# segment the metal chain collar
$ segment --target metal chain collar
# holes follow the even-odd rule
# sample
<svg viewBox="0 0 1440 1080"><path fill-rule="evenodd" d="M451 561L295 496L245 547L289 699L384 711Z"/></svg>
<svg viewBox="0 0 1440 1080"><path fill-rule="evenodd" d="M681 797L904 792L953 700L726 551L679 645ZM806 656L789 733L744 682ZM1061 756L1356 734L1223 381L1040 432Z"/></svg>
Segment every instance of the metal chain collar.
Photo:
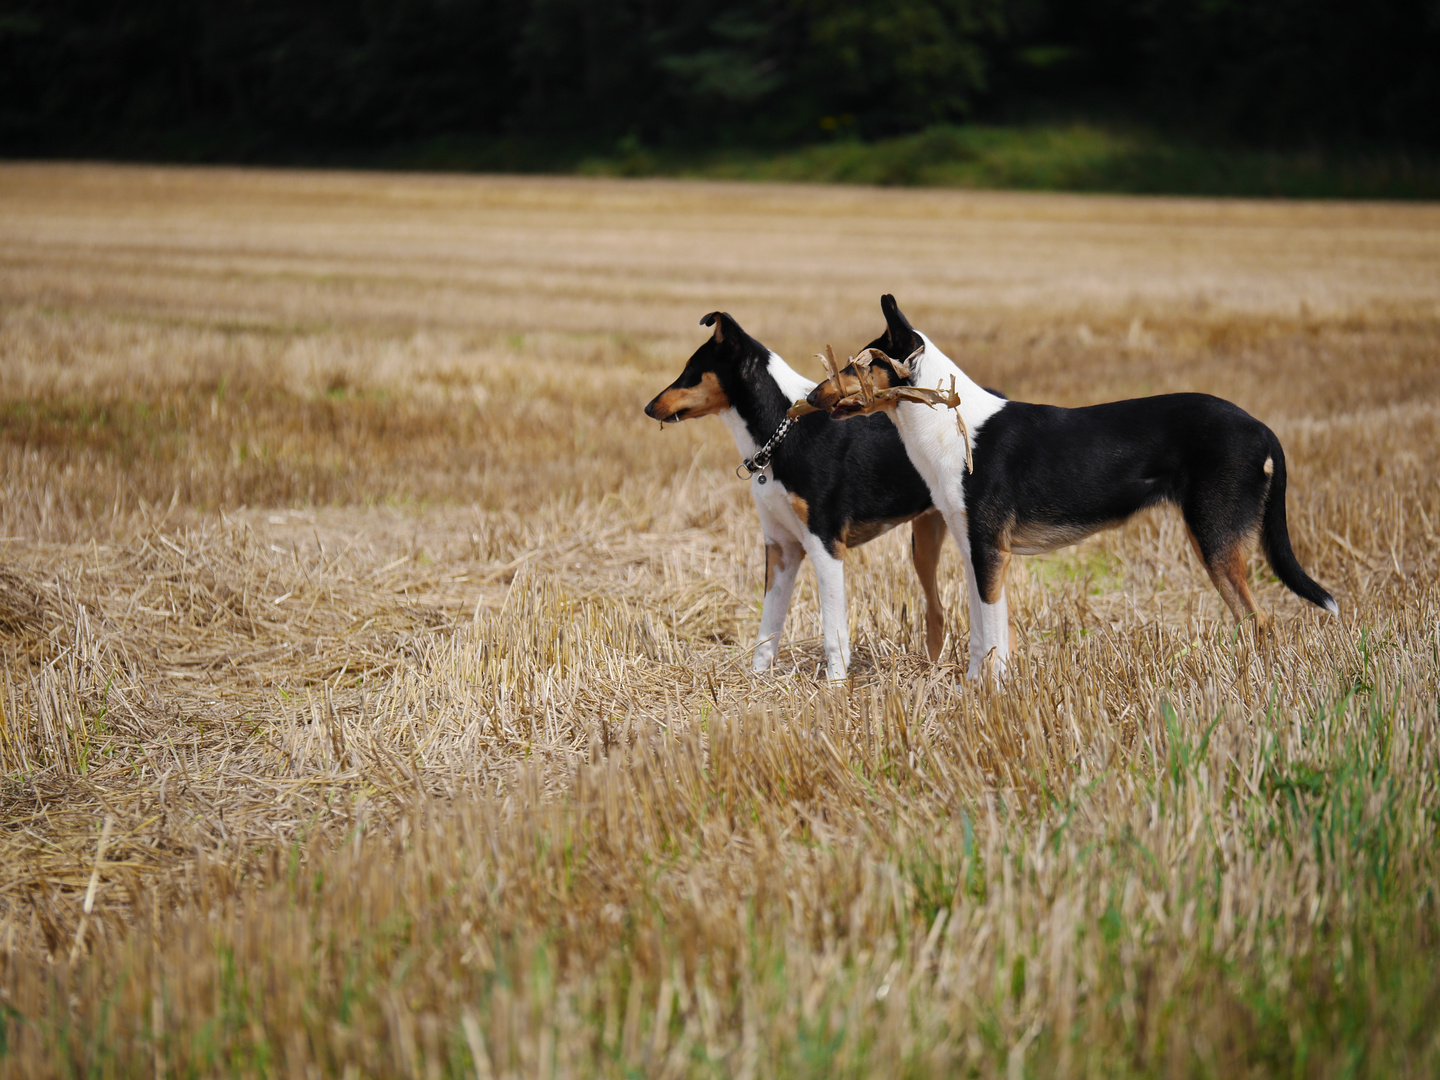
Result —
<svg viewBox="0 0 1440 1080"><path fill-rule="evenodd" d="M786 417L770 438L753 456L743 459L736 469L736 476L743 480L751 478L769 466L775 449L797 422L794 418ZM767 478L761 475L758 482L765 483Z"/></svg>

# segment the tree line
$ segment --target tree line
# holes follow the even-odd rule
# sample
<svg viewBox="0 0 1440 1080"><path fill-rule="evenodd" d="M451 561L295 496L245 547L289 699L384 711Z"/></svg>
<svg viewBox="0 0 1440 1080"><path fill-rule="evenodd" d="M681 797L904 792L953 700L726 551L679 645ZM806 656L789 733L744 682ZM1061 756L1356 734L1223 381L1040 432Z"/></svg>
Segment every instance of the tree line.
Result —
<svg viewBox="0 0 1440 1080"><path fill-rule="evenodd" d="M206 138L218 155L397 144L441 136L546 140L603 147L627 139L654 146L783 145L844 137L881 138L940 124L1092 116L1158 124L1194 135L1276 147L1353 145L1440 146L1440 1L1426 0L874 0L319 0L299 5L287 0L0 0L0 150L10 153L111 149L166 133Z"/></svg>

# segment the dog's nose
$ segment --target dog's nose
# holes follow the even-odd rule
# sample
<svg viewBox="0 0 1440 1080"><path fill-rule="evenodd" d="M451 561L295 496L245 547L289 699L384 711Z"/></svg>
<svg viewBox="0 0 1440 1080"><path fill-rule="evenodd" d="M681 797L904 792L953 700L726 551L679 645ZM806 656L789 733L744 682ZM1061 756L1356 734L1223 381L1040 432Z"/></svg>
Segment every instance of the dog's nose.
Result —
<svg viewBox="0 0 1440 1080"><path fill-rule="evenodd" d="M795 404L791 406L786 415L792 420L821 411L821 409L811 404L808 399L798 399Z"/></svg>
<svg viewBox="0 0 1440 1080"><path fill-rule="evenodd" d="M653 400L647 404L644 409L645 414L651 418L655 418L655 411L656 400Z"/></svg>
<svg viewBox="0 0 1440 1080"><path fill-rule="evenodd" d="M822 383L814 388L807 396L806 400L809 405L816 407L820 407L817 399L824 384Z"/></svg>

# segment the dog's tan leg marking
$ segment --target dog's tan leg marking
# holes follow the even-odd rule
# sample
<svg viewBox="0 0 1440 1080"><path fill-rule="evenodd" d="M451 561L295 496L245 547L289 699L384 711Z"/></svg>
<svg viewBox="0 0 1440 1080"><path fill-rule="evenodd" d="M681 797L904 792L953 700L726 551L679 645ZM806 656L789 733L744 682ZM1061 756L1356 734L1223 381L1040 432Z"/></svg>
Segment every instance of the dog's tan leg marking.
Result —
<svg viewBox="0 0 1440 1080"><path fill-rule="evenodd" d="M765 592L769 593L772 589L777 571L784 568L784 550L781 545L774 543L766 543L765 548Z"/></svg>
<svg viewBox="0 0 1440 1080"><path fill-rule="evenodd" d="M1186 530L1187 537L1194 553L1202 565L1206 565L1206 561L1200 547L1199 543L1194 534L1187 525Z"/></svg>
<svg viewBox="0 0 1440 1080"><path fill-rule="evenodd" d="M944 633L943 612L936 582L937 570L946 529L944 518L938 511L932 509L913 520L912 527L912 559L926 599L926 649L930 660L935 663L940 657Z"/></svg>
<svg viewBox="0 0 1440 1080"><path fill-rule="evenodd" d="M1260 610L1248 588L1246 549L1244 543L1236 542L1220 553L1206 567L1221 596L1238 621L1243 622L1248 618L1252 618L1257 629L1265 629L1269 621L1268 617Z"/></svg>

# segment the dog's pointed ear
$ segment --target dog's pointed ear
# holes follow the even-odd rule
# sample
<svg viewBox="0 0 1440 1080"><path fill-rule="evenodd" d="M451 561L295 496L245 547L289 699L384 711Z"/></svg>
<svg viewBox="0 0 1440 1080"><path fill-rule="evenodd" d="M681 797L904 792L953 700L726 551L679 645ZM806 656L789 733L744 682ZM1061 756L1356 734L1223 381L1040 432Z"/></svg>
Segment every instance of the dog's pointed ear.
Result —
<svg viewBox="0 0 1440 1080"><path fill-rule="evenodd" d="M728 312L716 311L705 315L701 320L702 325L713 327L712 341L701 348L713 348L715 357L724 359L728 363L745 365L765 362L771 353L765 346L750 336Z"/></svg>
<svg viewBox="0 0 1440 1080"><path fill-rule="evenodd" d="M713 327L713 339L717 344L724 343L728 336L733 341L737 336L732 332L738 329L738 325L728 313L720 311L714 311L702 317L700 324L709 327Z"/></svg>
<svg viewBox="0 0 1440 1080"><path fill-rule="evenodd" d="M899 308L894 296L886 293L881 299L881 306L887 325L885 337L891 346L890 355L895 356L907 355L921 344L919 336Z"/></svg>

